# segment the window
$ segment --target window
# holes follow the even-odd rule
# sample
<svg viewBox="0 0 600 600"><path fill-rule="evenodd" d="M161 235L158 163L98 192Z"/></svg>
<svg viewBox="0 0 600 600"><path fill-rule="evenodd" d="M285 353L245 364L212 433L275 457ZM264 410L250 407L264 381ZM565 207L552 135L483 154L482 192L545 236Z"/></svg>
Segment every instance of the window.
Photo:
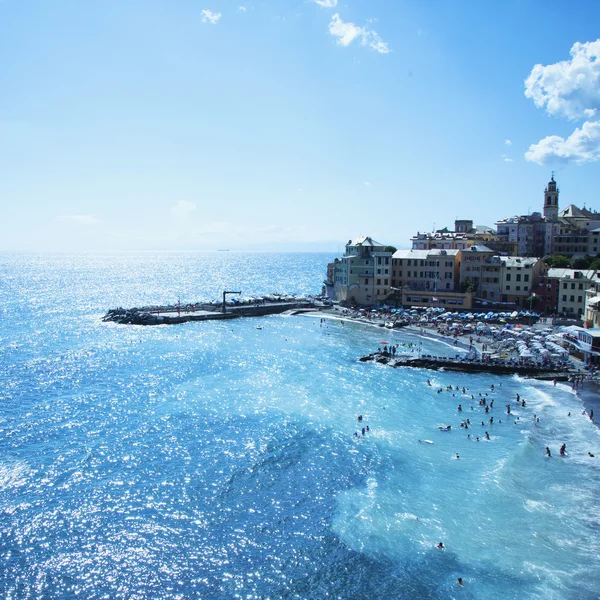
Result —
<svg viewBox="0 0 600 600"><path fill-rule="evenodd" d="M450 283L446 283L446 289L450 289L451 285Z"/></svg>
<svg viewBox="0 0 600 600"><path fill-rule="evenodd" d="M388 265L389 265L389 257L385 257L385 264Z"/></svg>
<svg viewBox="0 0 600 600"><path fill-rule="evenodd" d="M506 277L506 281L511 281L511 274L507 274Z"/></svg>
<svg viewBox="0 0 600 600"><path fill-rule="evenodd" d="M571 285L571 289L574 290L575 288L575 283L572 283Z"/></svg>
<svg viewBox="0 0 600 600"><path fill-rule="evenodd" d="M382 263L382 259L383 258L379 257L377 259L377 264L381 265Z"/></svg>
<svg viewBox="0 0 600 600"><path fill-rule="evenodd" d="M582 296L578 296L578 303L582 303Z"/></svg>
<svg viewBox="0 0 600 600"><path fill-rule="evenodd" d="M516 291L520 291L521 288L518 284L516 287Z"/></svg>
<svg viewBox="0 0 600 600"><path fill-rule="evenodd" d="M508 291L510 291L510 287L508 284L505 289Z"/></svg>
<svg viewBox="0 0 600 600"><path fill-rule="evenodd" d="M377 285L381 285L381 279L377 279Z"/></svg>
<svg viewBox="0 0 600 600"><path fill-rule="evenodd" d="M567 297L566 295L565 295L562 296L562 301L565 301L566 303Z"/></svg>
<svg viewBox="0 0 600 600"><path fill-rule="evenodd" d="M384 285L388 285L388 279L386 279L388 278L384 279Z"/></svg>
<svg viewBox="0 0 600 600"><path fill-rule="evenodd" d="M524 277L524 281L527 282L529 281L529 274L525 274Z"/></svg>
<svg viewBox="0 0 600 600"><path fill-rule="evenodd" d="M517 274L516 277L516 281L521 281L521 274Z"/></svg>
<svg viewBox="0 0 600 600"><path fill-rule="evenodd" d="M369 284L368 283L368 279L366 277L364 281L365 285Z"/></svg>
<svg viewBox="0 0 600 600"><path fill-rule="evenodd" d="M563 285L563 289L567 289L568 286L567 283L564 283Z"/></svg>
<svg viewBox="0 0 600 600"><path fill-rule="evenodd" d="M579 289L581 290L583 289L583 285L581 282L579 285Z"/></svg>
<svg viewBox="0 0 600 600"><path fill-rule="evenodd" d="M574 297L572 294L570 297L570 301L569 299L570 302L574 302Z"/></svg>
<svg viewBox="0 0 600 600"><path fill-rule="evenodd" d="M377 274L381 274L381 269L377 269Z"/></svg>
<svg viewBox="0 0 600 600"><path fill-rule="evenodd" d="M445 279L452 279L452 272L446 272L445 275Z"/></svg>

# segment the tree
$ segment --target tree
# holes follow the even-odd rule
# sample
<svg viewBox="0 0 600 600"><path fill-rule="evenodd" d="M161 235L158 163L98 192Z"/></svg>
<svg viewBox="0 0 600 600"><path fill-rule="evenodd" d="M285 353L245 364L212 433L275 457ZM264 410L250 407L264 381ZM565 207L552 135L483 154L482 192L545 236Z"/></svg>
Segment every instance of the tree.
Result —
<svg viewBox="0 0 600 600"><path fill-rule="evenodd" d="M588 269L591 263L591 257L587 256L583 257L573 257L570 262L570 267L574 269Z"/></svg>
<svg viewBox="0 0 600 600"><path fill-rule="evenodd" d="M593 260L589 267L590 269L595 270L600 270L600 258L595 258L597 259Z"/></svg>
<svg viewBox="0 0 600 600"><path fill-rule="evenodd" d="M393 246L386 246L384 250L386 252L390 252L395 253L397 250L398 249Z"/></svg>
<svg viewBox="0 0 600 600"><path fill-rule="evenodd" d="M570 261L568 257L561 255L545 255L542 260L548 267L553 268L568 268L570 264Z"/></svg>

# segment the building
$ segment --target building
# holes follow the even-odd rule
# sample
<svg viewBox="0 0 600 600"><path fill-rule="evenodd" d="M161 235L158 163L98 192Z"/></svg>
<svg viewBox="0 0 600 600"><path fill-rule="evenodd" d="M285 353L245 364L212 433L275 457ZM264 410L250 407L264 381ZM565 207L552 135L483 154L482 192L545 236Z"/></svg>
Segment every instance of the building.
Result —
<svg viewBox="0 0 600 600"><path fill-rule="evenodd" d="M524 257L541 257L552 252L553 237L556 230L556 225L559 218L559 191L553 173L551 179L544 190L544 196L543 213L536 212L526 215L508 217L496 222L497 236L508 245L512 244L516 245L516 255Z"/></svg>
<svg viewBox="0 0 600 600"><path fill-rule="evenodd" d="M521 307L528 308L532 305L533 298L532 294L539 280L543 267L543 263L540 258L532 257L499 257L502 264L500 272L500 286L501 302L514 304Z"/></svg>
<svg viewBox="0 0 600 600"><path fill-rule="evenodd" d="M436 292L447 291L452 292L457 291L460 271L459 250L432 249L426 250L414 250L397 250L392 257L392 287L397 288L402 288L407 286L412 290Z"/></svg>
<svg viewBox="0 0 600 600"><path fill-rule="evenodd" d="M532 305L535 310L541 314L550 315L557 313L558 309L558 303L559 287L560 283L558 279L547 276L547 273L541 274L537 283L532 286L533 293L535 294Z"/></svg>
<svg viewBox="0 0 600 600"><path fill-rule="evenodd" d="M336 300L354 305L371 306L382 303L391 292L392 251L387 250L388 246L375 241L370 237L362 236L354 240L349 240L346 247L344 256L333 263L333 285Z"/></svg>
<svg viewBox="0 0 600 600"><path fill-rule="evenodd" d="M585 315L584 320L584 326L587 328L596 328L600 327L600 277L597 275L593 280L590 286L586 291Z"/></svg>
<svg viewBox="0 0 600 600"><path fill-rule="evenodd" d="M467 291L474 293L478 298L483 296L484 282L486 285L486 292L485 297L487 298L490 285L489 278L494 276L486 273L485 267L491 264L491 257L495 254L493 250L481 244L475 244L460 252L460 291L466 292ZM498 281L498 293L500 288ZM499 262L497 267L500 268Z"/></svg>
<svg viewBox="0 0 600 600"><path fill-rule="evenodd" d="M480 225L474 226L472 220L467 219L457 220L454 225L454 231L450 231L446 227L431 233L423 233L419 232L411 238L412 249L417 250L443 249L450 250L463 250L477 243L485 243L489 242L493 243L497 241L496 231L488 227Z"/></svg>
<svg viewBox="0 0 600 600"><path fill-rule="evenodd" d="M459 289L460 281L460 258L462 251L455 249L438 249L418 250L397 250L392 257L392 301L398 301L407 306L452 306L470 310L472 305L473 293L462 293Z"/></svg>
<svg viewBox="0 0 600 600"><path fill-rule="evenodd" d="M557 313L562 317L585 320L586 308L586 292L594 285L600 281L598 272L591 270L585 270L550 268L547 273L547 277L558 281L558 292Z"/></svg>

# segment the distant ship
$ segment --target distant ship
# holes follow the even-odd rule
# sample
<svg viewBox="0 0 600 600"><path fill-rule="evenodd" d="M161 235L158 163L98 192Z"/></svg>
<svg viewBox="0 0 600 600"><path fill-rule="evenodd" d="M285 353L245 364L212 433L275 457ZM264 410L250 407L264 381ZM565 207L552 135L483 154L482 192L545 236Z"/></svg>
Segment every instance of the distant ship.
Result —
<svg viewBox="0 0 600 600"><path fill-rule="evenodd" d="M230 250L228 249L217 249L218 252L227 252Z"/></svg>

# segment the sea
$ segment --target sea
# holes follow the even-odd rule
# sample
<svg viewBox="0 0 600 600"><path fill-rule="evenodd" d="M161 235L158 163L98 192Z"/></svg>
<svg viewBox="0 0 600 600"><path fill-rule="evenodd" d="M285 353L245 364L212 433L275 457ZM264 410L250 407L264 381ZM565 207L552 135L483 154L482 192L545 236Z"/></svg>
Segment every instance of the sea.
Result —
<svg viewBox="0 0 600 600"><path fill-rule="evenodd" d="M600 595L600 432L585 414L581 400L565 385L504 376L398 369L357 360L386 342L399 345L399 351L454 356L457 348L410 332L311 316L277 316L147 327L102 323L102 316L110 308L220 299L223 289L241 291L245 297L270 293L319 294L331 254L309 253L174 252L65 255L0 254L0 597L4 599L409 599L597 599ZM488 414L479 402L495 402ZM517 392L527 405L516 405ZM459 427L468 417L470 428Z"/></svg>

